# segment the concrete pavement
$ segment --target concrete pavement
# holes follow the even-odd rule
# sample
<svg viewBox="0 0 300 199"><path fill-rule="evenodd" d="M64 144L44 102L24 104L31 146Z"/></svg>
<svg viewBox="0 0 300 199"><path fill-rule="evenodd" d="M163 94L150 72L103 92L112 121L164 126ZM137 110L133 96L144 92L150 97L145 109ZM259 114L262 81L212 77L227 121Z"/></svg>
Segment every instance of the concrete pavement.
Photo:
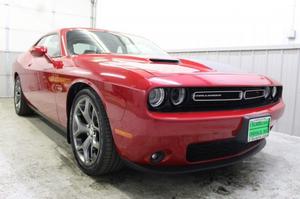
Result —
<svg viewBox="0 0 300 199"><path fill-rule="evenodd" d="M292 199L300 198L300 138L272 132L268 139L267 146L258 154L240 163L230 167L192 174L176 175L158 175L144 173L129 169L125 169L117 173L96 178L89 177L82 173L76 165L71 149L64 136L46 123L37 115L30 117L18 117L14 111L12 99L0 99L0 198L107 198L111 199L120 198L168 198L172 199L179 198L276 198L287 198Z"/></svg>

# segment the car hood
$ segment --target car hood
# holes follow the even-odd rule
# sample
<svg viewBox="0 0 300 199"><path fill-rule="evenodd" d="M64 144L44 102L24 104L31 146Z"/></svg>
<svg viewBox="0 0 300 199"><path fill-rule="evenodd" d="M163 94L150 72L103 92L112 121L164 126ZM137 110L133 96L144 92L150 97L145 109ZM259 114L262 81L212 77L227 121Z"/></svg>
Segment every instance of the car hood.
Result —
<svg viewBox="0 0 300 199"><path fill-rule="evenodd" d="M75 62L81 66L83 62L89 65L93 64L97 64L105 66L109 66L123 68L129 70L142 70L154 76L165 76L185 74L192 74L211 71L215 71L214 70L204 65L199 63L186 60L177 59L171 56L159 57L136 56L122 55L106 54L108 55L83 55L76 57Z"/></svg>
<svg viewBox="0 0 300 199"><path fill-rule="evenodd" d="M159 86L157 85L166 86L168 85L175 86L196 87L200 85L204 85L207 87L233 87L237 86L246 87L259 86L257 87L264 86L270 86L276 84L280 85L273 80L261 75L251 74L233 74L218 72L210 72L208 73L196 74L182 75L174 76L154 77L148 78L152 85Z"/></svg>
<svg viewBox="0 0 300 199"><path fill-rule="evenodd" d="M221 86L245 85L246 86L253 85L258 86L270 85L274 82L267 77L260 75L246 73L236 70L228 71L228 68L220 67L214 64L205 65L198 61L193 61L186 59L177 59L171 56L165 57L154 57L136 56L120 55L108 54L106 55L84 55L78 56L75 60L78 64L80 63L86 65L102 66L106 67L119 68L136 72L142 72L143 74L147 74L147 78L154 84L160 85L164 84L169 85L179 85L194 86L194 85Z"/></svg>

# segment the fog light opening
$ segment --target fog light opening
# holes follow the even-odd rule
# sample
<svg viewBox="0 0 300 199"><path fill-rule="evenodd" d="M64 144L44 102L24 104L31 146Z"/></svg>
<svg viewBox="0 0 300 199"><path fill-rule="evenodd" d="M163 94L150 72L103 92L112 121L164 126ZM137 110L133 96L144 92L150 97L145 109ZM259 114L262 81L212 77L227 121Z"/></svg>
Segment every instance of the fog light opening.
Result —
<svg viewBox="0 0 300 199"><path fill-rule="evenodd" d="M165 153L161 151L160 151L153 153L150 157L150 161L152 164L156 164L160 162L164 159L165 155Z"/></svg>

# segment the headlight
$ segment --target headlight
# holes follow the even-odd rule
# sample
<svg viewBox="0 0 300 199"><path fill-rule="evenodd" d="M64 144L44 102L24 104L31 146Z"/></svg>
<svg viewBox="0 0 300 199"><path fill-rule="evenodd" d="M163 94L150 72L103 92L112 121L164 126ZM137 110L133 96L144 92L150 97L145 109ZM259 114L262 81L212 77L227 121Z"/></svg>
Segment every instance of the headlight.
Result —
<svg viewBox="0 0 300 199"><path fill-rule="evenodd" d="M266 87L265 90L264 96L265 95L264 97L267 98L269 97L271 91L269 90L271 90L270 87Z"/></svg>
<svg viewBox="0 0 300 199"><path fill-rule="evenodd" d="M274 86L272 89L272 98L275 98L277 93L277 87Z"/></svg>
<svg viewBox="0 0 300 199"><path fill-rule="evenodd" d="M172 88L171 91L170 95L170 99L173 105L175 105L175 106L180 104L184 101L185 97L185 89L183 88Z"/></svg>
<svg viewBox="0 0 300 199"><path fill-rule="evenodd" d="M165 96L165 92L163 88L156 88L152 90L151 90L149 94L148 101L149 99L149 103L153 108L154 106L154 108L159 106L163 103Z"/></svg>

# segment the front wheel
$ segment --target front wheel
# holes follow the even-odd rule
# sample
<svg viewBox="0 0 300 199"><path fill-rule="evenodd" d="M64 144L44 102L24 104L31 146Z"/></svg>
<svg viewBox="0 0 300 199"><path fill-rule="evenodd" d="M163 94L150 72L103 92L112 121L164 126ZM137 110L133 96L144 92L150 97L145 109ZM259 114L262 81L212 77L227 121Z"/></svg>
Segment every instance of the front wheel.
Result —
<svg viewBox="0 0 300 199"><path fill-rule="evenodd" d="M14 89L14 105L16 114L20 115L21 116L26 116L32 114L32 110L28 105L26 100L23 94L21 84L20 78L17 76L15 80Z"/></svg>
<svg viewBox="0 0 300 199"><path fill-rule="evenodd" d="M77 162L82 171L89 175L95 176L115 171L122 167L122 162L116 151L108 119L105 110L101 101L97 94L91 89L82 89L76 96L72 105L69 121L70 137L72 148Z"/></svg>

